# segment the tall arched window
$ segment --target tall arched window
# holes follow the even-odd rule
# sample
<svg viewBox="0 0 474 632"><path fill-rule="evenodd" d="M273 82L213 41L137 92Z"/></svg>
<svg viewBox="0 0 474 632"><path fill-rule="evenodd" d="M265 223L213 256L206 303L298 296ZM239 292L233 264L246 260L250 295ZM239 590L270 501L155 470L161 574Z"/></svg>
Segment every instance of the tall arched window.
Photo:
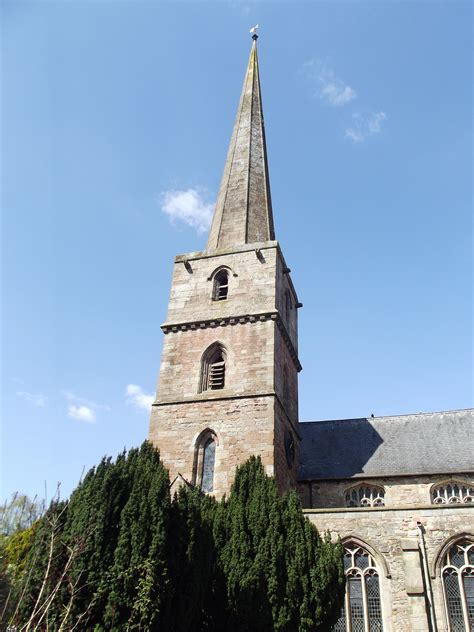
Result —
<svg viewBox="0 0 474 632"><path fill-rule="evenodd" d="M214 277L213 290L213 300L217 301L226 300L228 296L229 282L229 273L227 269L222 269L216 273Z"/></svg>
<svg viewBox="0 0 474 632"><path fill-rule="evenodd" d="M218 343L215 343L207 349L203 355L201 365L201 369L200 392L211 390L216 390L223 389L225 385L226 357L226 352L224 347Z"/></svg>
<svg viewBox="0 0 474 632"><path fill-rule="evenodd" d="M431 496L433 504L449 504L474 503L474 487L460 481L451 480L433 487L431 491Z"/></svg>
<svg viewBox="0 0 474 632"><path fill-rule="evenodd" d="M202 491L211 493L214 489L214 475L216 454L217 442L217 438L213 430L207 429L199 435L196 444L194 474L194 480L195 484L201 487Z"/></svg>
<svg viewBox="0 0 474 632"><path fill-rule="evenodd" d="M383 632L379 577L376 565L374 560L367 550L355 543L347 543L344 547L344 566L346 578L346 588L345 603L342 610L341 615L334 628L334 632Z"/></svg>
<svg viewBox="0 0 474 632"><path fill-rule="evenodd" d="M464 540L454 544L449 550L443 560L442 575L445 599L449 628L449 632L468 632L474 629L474 541Z"/></svg>

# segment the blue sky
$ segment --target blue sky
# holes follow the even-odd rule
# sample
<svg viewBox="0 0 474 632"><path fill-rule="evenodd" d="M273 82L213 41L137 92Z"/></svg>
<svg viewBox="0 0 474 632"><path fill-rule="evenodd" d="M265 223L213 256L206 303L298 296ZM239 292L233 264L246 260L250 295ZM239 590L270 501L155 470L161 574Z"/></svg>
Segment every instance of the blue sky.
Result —
<svg viewBox="0 0 474 632"><path fill-rule="evenodd" d="M300 312L300 418L309 420L462 408L472 405L471 325L472 9L469 2L94 2L29 2L3 0L2 9L2 473L1 498L16 490L51 496L58 480L67 496L85 469L106 455L141 443L148 433L148 405L155 389L174 254L203 249L206 239L205 229L217 192L251 43L248 29L260 23L259 54L276 230L304 308Z"/></svg>

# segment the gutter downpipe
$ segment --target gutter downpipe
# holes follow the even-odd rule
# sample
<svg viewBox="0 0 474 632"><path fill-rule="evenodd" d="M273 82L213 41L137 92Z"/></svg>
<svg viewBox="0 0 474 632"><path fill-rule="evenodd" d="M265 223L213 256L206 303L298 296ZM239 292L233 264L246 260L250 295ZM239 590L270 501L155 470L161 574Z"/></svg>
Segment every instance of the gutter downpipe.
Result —
<svg viewBox="0 0 474 632"><path fill-rule="evenodd" d="M437 624L434 610L433 595L430 576L428 567L426 545L424 535L424 528L421 522L416 523L420 543L423 566L423 572L426 588L430 623L432 632L437 632Z"/></svg>

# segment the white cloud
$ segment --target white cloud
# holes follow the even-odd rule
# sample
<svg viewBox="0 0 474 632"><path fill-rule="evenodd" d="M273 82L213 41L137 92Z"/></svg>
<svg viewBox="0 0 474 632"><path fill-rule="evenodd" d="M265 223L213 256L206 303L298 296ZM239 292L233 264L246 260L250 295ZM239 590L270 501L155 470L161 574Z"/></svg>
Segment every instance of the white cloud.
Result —
<svg viewBox="0 0 474 632"><path fill-rule="evenodd" d="M45 407L47 401L47 397L40 393L37 394L24 391L17 391L16 394L19 397L27 401L33 405L37 407Z"/></svg>
<svg viewBox="0 0 474 632"><path fill-rule="evenodd" d="M347 104L356 98L357 94L355 90L335 75L334 71L324 61L313 59L304 63L302 67L302 73L314 91L314 95L334 107L339 107Z"/></svg>
<svg viewBox="0 0 474 632"><path fill-rule="evenodd" d="M73 391L69 390L62 390L61 393L68 401L78 404L84 405L89 408L94 409L99 409L107 411L111 410L110 406L102 404L99 404L91 400L78 396Z"/></svg>
<svg viewBox="0 0 474 632"><path fill-rule="evenodd" d="M388 118L385 112L382 111L365 115L358 113L352 114L353 122L351 127L346 128L345 133L345 137L354 142L359 143L364 141L369 137L381 132L383 123Z"/></svg>
<svg viewBox="0 0 474 632"><path fill-rule="evenodd" d="M82 421L89 423L94 423L96 418L95 412L90 408L84 405L77 405L71 404L68 408L68 415L73 418Z"/></svg>
<svg viewBox="0 0 474 632"><path fill-rule="evenodd" d="M126 399L126 403L140 409L148 410L150 409L155 398L153 394L148 394L144 392L142 388L138 385L132 384L128 384L125 391Z"/></svg>
<svg viewBox="0 0 474 632"><path fill-rule="evenodd" d="M208 230L211 222L214 209L214 204L205 202L202 190L195 188L190 188L186 190L170 190L162 194L161 209L170 219L171 223L181 222L195 229L198 233L202 233Z"/></svg>

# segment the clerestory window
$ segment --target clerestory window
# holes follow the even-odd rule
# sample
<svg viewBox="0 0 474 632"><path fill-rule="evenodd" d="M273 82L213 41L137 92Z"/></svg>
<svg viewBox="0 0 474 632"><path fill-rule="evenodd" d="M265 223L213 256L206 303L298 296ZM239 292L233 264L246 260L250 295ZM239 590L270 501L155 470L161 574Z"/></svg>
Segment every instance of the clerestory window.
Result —
<svg viewBox="0 0 474 632"><path fill-rule="evenodd" d="M229 282L229 273L227 269L223 269L216 273L214 278L213 293L213 300L218 301L227 300L228 296Z"/></svg>
<svg viewBox="0 0 474 632"><path fill-rule="evenodd" d="M209 347L203 355L201 366L201 371L200 392L223 389L225 387L226 371L226 355L224 347L217 343L215 343Z"/></svg>
<svg viewBox="0 0 474 632"><path fill-rule="evenodd" d="M474 541L464 540L453 545L447 553L443 561L442 574L444 592L449 628L449 632L468 632L474 629Z"/></svg>
<svg viewBox="0 0 474 632"><path fill-rule="evenodd" d="M332 632L383 632L382 614L380 592L379 576L375 561L371 555L362 547L354 543L348 543L344 548L344 555L343 560L346 579L346 587L345 602L338 620Z"/></svg>
<svg viewBox="0 0 474 632"><path fill-rule="evenodd" d="M474 487L459 481L449 481L431 488L431 498L433 504L465 504L474 502Z"/></svg>
<svg viewBox="0 0 474 632"><path fill-rule="evenodd" d="M362 484L348 489L345 493L345 501L347 507L366 507L385 506L385 501L384 499L385 493L384 489L380 486Z"/></svg>

